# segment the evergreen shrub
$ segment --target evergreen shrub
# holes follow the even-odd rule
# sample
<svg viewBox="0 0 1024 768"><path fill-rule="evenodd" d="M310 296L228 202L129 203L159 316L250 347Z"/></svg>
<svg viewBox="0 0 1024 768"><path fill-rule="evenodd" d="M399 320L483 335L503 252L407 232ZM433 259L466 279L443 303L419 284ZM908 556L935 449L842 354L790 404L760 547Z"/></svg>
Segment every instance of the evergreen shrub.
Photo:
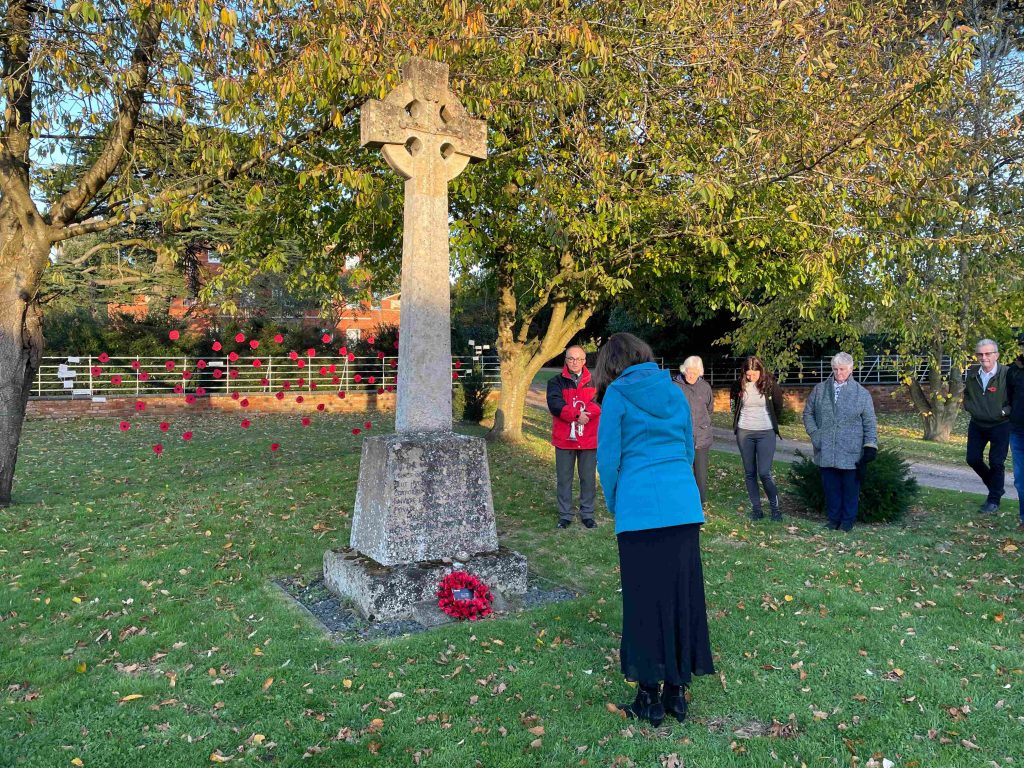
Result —
<svg viewBox="0 0 1024 768"><path fill-rule="evenodd" d="M910 466L897 451L881 447L875 461L868 465L865 478L862 484L857 522L872 523L892 522L901 520L919 496L920 489L916 480L911 473ZM824 494L819 469L811 459L798 452L799 459L790 465L789 478L795 494L808 510L823 517L826 515Z"/></svg>
<svg viewBox="0 0 1024 768"><path fill-rule="evenodd" d="M472 367L461 374L459 380L462 420L471 423L478 423L484 418L487 399L492 387L485 380L482 367L479 363L475 363Z"/></svg>

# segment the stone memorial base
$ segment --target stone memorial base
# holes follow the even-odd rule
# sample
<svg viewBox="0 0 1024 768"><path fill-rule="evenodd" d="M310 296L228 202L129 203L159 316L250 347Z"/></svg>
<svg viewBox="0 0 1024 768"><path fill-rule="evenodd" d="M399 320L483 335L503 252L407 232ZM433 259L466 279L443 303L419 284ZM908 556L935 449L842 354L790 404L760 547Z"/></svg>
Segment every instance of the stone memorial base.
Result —
<svg viewBox="0 0 1024 768"><path fill-rule="evenodd" d="M518 595L526 592L526 558L498 545L485 440L449 432L404 432L364 438L349 548L329 551L324 554L324 583L330 591L351 601L364 617L380 620L411 617L414 605L434 598L440 580L452 570L466 570L503 595Z"/></svg>
<svg viewBox="0 0 1024 768"><path fill-rule="evenodd" d="M350 548L326 551L324 558L324 584L333 593L350 600L365 619L388 620L402 618L415 618L418 604L436 600L436 590L441 580L453 570L469 571L502 596L525 594L527 587L527 562L523 555L505 548L471 557L464 561L429 561L390 566L384 566Z"/></svg>

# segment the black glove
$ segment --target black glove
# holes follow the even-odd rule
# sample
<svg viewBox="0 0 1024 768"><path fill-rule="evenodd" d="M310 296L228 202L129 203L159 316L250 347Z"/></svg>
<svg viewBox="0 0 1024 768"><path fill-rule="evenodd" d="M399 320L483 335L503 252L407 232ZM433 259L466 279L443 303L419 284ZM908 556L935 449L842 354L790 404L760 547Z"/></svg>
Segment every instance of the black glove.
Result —
<svg viewBox="0 0 1024 768"><path fill-rule="evenodd" d="M861 460L865 465L875 460L877 456L877 448L872 446L867 446L863 448Z"/></svg>

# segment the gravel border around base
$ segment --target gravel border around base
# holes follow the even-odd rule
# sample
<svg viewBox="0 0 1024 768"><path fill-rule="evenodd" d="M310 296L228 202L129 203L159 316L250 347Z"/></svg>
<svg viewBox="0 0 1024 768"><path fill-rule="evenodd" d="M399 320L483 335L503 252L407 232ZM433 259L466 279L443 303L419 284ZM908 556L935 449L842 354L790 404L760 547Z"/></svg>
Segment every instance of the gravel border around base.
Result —
<svg viewBox="0 0 1024 768"><path fill-rule="evenodd" d="M361 642L400 637L427 631L428 628L416 621L406 620L367 622L352 608L342 600L325 588L323 577L318 577L309 583L298 577L283 577L272 582L289 598L311 616L318 625L337 642ZM527 593L506 599L510 608L507 612L495 614L492 620L552 603L562 602L579 598L582 593L556 584L531 573L528 577Z"/></svg>

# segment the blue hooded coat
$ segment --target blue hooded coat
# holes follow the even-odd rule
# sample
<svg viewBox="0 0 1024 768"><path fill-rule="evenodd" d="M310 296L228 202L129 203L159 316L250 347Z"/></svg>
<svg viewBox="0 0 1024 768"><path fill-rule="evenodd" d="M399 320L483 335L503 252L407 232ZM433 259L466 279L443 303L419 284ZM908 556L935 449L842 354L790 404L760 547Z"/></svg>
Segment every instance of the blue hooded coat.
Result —
<svg viewBox="0 0 1024 768"><path fill-rule="evenodd" d="M602 404L602 414L598 431L597 466L608 510L615 516L617 533L705 522L692 467L694 444L691 416L684 395L672 381L668 372L660 370L654 362L630 366L607 388Z"/></svg>

